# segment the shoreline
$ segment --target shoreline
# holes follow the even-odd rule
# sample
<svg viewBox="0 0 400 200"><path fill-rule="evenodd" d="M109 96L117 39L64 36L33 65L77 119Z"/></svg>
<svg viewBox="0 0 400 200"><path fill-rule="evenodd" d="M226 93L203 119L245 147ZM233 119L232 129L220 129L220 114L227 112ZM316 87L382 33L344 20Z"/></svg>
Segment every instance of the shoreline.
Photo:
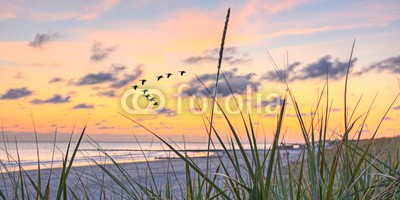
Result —
<svg viewBox="0 0 400 200"><path fill-rule="evenodd" d="M107 152L129 151L140 152L171 152L171 154L166 155L150 156L146 155L147 159L141 153L140 157L121 158L117 158L118 156L110 155L117 163L122 164L138 163L143 162L147 162L166 161L176 159L181 159L173 151L167 150L135 150L137 149L130 150L122 149L124 150L116 149L84 149L77 152L95 151L100 152L103 150ZM84 157L79 157L79 161L77 157L76 157L73 164L73 167L88 167L96 165L93 159L89 155ZM3 166L0 166L0 173L6 173L4 169L5 164L8 168L8 172L15 172L20 170L15 158L9 161L7 160L2 160ZM62 168L62 160L56 158L52 167L50 167L52 160L45 160L40 162L40 166L41 170L46 170ZM183 151L184 150L179 150L183 155L185 151L189 154L190 158L197 158L195 159L207 158L206 151L202 149L190 149ZM23 171L37 171L37 160L33 160L26 162L21 162L22 164ZM96 156L96 158L101 160L96 160L96 162L106 165L113 164L110 158L104 154L100 156ZM210 150L209 158L218 158L218 154L223 157L224 155L224 149L217 149L215 150ZM302 150L298 149L280 147L281 153L285 154L285 151L292 152L297 152ZM251 149L244 149L247 153L251 153ZM264 151L259 149L260 153ZM201 152L205 154L197 154ZM190 155L192 153L198 153L196 154ZM231 152L234 150L228 150ZM239 152L238 150L235 151Z"/></svg>
<svg viewBox="0 0 400 200"><path fill-rule="evenodd" d="M171 190L176 194L180 193L182 186L179 184L183 184L186 179L186 164L181 158L171 158L169 159L152 159L147 162L145 161L118 163L126 174L121 173L120 168L112 163L103 164L99 163L101 166L95 164L82 166L73 166L66 182L73 183L70 188L83 198L86 191L90 191L94 198L102 195L100 190L112 190L117 184L113 178L103 170L105 169L114 176L118 177L122 184L130 184L133 180L140 184L154 185L153 182L157 183L157 187L161 188L166 186L167 178L175 184L171 184ZM43 189L47 183L50 176L50 185L51 197L55 196L62 172L62 168L56 168L48 169L41 168L40 174ZM11 176L16 178L20 175L18 171L6 173L0 173L0 178L9 182L0 187L1 192L7 190L12 193L12 188L5 185L13 185L7 177ZM205 171L207 157L204 156L191 159L195 162L201 170ZM215 173L220 162L217 156L209 157L210 163L210 172ZM34 182L38 182L38 170L31 169L23 172L24 176L29 175ZM233 172L234 168L226 156L220 158L225 165L228 171ZM291 150L290 159L292 161L296 160L300 151L295 152ZM26 177L27 188L34 190L34 188ZM131 180L126 179L127 174ZM240 157L240 162L244 162Z"/></svg>

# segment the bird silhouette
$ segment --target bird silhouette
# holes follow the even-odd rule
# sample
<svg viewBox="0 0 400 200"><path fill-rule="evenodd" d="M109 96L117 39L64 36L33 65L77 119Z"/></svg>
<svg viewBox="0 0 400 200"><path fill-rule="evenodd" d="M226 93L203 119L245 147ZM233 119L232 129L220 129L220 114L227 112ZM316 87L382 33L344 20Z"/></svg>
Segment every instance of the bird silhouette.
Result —
<svg viewBox="0 0 400 200"><path fill-rule="evenodd" d="M152 98L148 99L150 101L155 101L155 98L153 96Z"/></svg>
<svg viewBox="0 0 400 200"><path fill-rule="evenodd" d="M142 90L145 95L147 91L148 92L147 88L146 90L145 88L144 90Z"/></svg>
<svg viewBox="0 0 400 200"><path fill-rule="evenodd" d="M158 102L153 102L155 103L151 104L157 106L158 104Z"/></svg>
<svg viewBox="0 0 400 200"><path fill-rule="evenodd" d="M148 80L143 79L138 81L141 81L141 84L144 85L144 83Z"/></svg>
<svg viewBox="0 0 400 200"><path fill-rule="evenodd" d="M131 87L135 90L137 90L138 86L139 85L135 85Z"/></svg>
<svg viewBox="0 0 400 200"><path fill-rule="evenodd" d="M164 77L161 75L159 76L155 76L157 77L157 81L158 81L162 78Z"/></svg>
<svg viewBox="0 0 400 200"><path fill-rule="evenodd" d="M150 98L150 94L146 94L148 95L142 95L145 96L148 100Z"/></svg>
<svg viewBox="0 0 400 200"><path fill-rule="evenodd" d="M182 77L185 72L186 74L186 71L177 71L180 72L180 73Z"/></svg>
<svg viewBox="0 0 400 200"><path fill-rule="evenodd" d="M166 73L168 79L172 74L173 73L171 73Z"/></svg>

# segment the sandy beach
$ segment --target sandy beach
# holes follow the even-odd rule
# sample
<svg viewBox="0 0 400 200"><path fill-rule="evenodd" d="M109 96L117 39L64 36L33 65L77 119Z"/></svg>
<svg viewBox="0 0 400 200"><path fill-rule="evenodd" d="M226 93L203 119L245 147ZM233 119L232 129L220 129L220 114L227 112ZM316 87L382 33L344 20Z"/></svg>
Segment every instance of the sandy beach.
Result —
<svg viewBox="0 0 400 200"><path fill-rule="evenodd" d="M179 194L185 194L186 168L184 161L180 159L164 159L147 162L136 162L121 164L125 174L122 173L116 165L110 164L101 165L107 170L126 187L136 194L143 194L137 184L146 185L149 187L165 188L168 177L170 182L172 193L179 199L183 198ZM97 198L104 195L109 199L118 199L129 198L129 196L102 168L96 165L73 167L68 177L67 184L68 190L72 191L80 198ZM51 172L50 184L51 198L55 198L60 177L62 172L61 168L56 168L52 169L41 169L42 188L43 192ZM6 185L0 185L0 191L7 191L8 197L13 198L12 185L10 177L18 178L18 172L8 173L2 173L0 177ZM203 171L205 171L207 159L204 156L199 158L193 158L193 160L199 167ZM217 157L210 158L211 164L210 172L212 176L216 172L217 166L220 162ZM36 184L38 175L37 170L28 170L26 172ZM233 172L234 169L225 156L222 160L226 166L228 171ZM297 160L300 151L290 151L290 161ZM26 186L34 192L34 188L27 177L25 176ZM135 189L130 187L135 184ZM196 176L191 178L197 178Z"/></svg>

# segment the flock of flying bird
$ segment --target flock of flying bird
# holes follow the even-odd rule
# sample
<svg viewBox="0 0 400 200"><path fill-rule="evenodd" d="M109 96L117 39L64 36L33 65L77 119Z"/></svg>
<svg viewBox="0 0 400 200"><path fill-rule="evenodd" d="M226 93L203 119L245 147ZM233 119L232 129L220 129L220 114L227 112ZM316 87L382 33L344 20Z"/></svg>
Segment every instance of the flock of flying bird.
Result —
<svg viewBox="0 0 400 200"><path fill-rule="evenodd" d="M149 90L147 89L143 89L142 92L143 92L143 96L146 97L146 98L152 105L157 106L158 104L158 103L155 98L156 97L152 97L149 93ZM161 81L160 80L165 77L162 75L158 75L160 76L156 76L157 81ZM143 80L138 80L140 81L142 86L148 81L145 79L141 79ZM171 73L166 73L166 78L169 79L173 74ZM134 85L131 87L135 90L137 90L139 87L139 85ZM178 71L181 76L187 72L185 71Z"/></svg>

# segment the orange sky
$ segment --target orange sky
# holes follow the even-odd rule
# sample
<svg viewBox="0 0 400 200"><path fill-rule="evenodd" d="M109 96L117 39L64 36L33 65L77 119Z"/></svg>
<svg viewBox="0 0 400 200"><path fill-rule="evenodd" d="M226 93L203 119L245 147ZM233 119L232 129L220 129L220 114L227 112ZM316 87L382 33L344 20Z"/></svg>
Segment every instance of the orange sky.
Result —
<svg viewBox="0 0 400 200"><path fill-rule="evenodd" d="M329 124L330 135L343 131L343 93L344 77L353 39L357 39L349 83L349 108L351 112L359 97L364 95L355 116L361 115L367 110L375 95L379 92L370 117L367 121L369 131L373 131L381 117L399 91L398 76L400 72L400 13L400 3L391 0L361 2L357 1L335 2L307 0L262 1L200 1L162 3L151 1L133 3L115 0L50 2L25 3L0 1L0 111L0 119L6 132L15 135L21 140L33 134L32 113L39 133L53 133L57 126L62 133L69 133L76 121L79 128L88 123L88 134L94 135L111 134L134 134L144 135L149 134L117 113L122 112L163 136L178 137L185 136L194 140L207 137L201 115L193 113L190 109L196 106L186 91L205 95L204 90L196 79L197 74L210 88L215 80L218 51L226 11L229 6L232 10L226 42L225 59L221 67L245 108L251 108L251 116L260 137L265 134L268 139L272 138L276 121L277 102L272 97L283 96L285 87L279 82L274 68L266 54L267 48L280 68L284 69L287 52L292 69L289 74L290 85L299 103L308 126L311 120L310 112L316 108L318 92L324 88L326 67L330 72L330 100L332 104L332 114ZM162 100L157 97L159 112L155 114L132 108L132 103L124 104L124 95L131 94L127 102L132 102L132 95L140 95L142 88L157 90L162 94ZM287 141L302 141L297 119L294 115L293 103L289 100L284 125ZM399 103L395 103L379 132L380 137L398 135ZM243 128L239 115L233 112L236 108L226 86L221 82L219 101L227 111L239 130ZM220 113L215 118L215 125L222 135L228 134L227 125ZM156 82L156 75L173 72L170 79L164 78ZM141 105L147 105L148 101L142 95L139 99ZM210 116L211 102L208 98L208 109L205 115ZM139 79L149 80L144 86L140 86ZM131 86L139 83L140 89L134 91ZM183 95L177 88L186 86ZM177 73L184 69L187 73L181 76ZM246 94L246 86L250 87L251 94ZM261 112L255 107L260 104ZM367 138L371 133L365 132Z"/></svg>

